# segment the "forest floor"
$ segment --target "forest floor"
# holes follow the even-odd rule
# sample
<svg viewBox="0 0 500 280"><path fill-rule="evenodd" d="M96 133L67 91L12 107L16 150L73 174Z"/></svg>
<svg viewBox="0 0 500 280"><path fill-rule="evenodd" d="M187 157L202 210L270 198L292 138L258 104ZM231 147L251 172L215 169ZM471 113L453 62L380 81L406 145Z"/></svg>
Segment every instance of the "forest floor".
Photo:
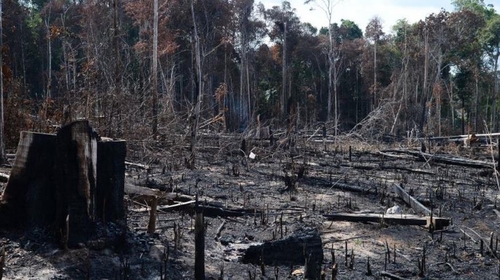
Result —
<svg viewBox="0 0 500 280"><path fill-rule="evenodd" d="M205 208L205 263L207 279L301 279L302 264L273 265L273 259L262 264L245 264L240 261L247 247L268 241L284 239L306 228L317 229L321 238L324 258L322 266L326 279L331 279L334 254L338 279L438 279L494 279L500 276L498 241L500 215L497 204L500 192L492 163L492 152L497 155L496 147L484 146L466 149L454 143L441 146L427 145L427 153L420 153L420 143L407 141L388 144L368 144L353 137L339 137L336 141L298 134L291 148L289 143L269 145L269 141L247 140L247 155L241 156L241 136L205 133L201 137L195 170L185 168L185 158L189 156L187 140L180 138L153 144L129 143L126 174L125 186L127 207L127 250L120 250L109 244L95 245L85 244L67 251L43 237L44 232L0 229L0 246L5 248L5 263L3 279L160 279L163 270L165 279L194 279L194 220L192 199L197 195L201 206ZM434 215L451 219L451 226L432 231L427 226L387 224L383 221L369 222L329 221L325 214L344 213L358 214L375 213L382 214L395 205L401 206L403 215L418 213L393 193L394 185L401 186L432 211ZM155 234L147 234L151 193L160 197ZM256 155L255 159L248 158L250 152ZM9 173L8 166L0 172ZM183 205L171 206L183 201Z"/></svg>

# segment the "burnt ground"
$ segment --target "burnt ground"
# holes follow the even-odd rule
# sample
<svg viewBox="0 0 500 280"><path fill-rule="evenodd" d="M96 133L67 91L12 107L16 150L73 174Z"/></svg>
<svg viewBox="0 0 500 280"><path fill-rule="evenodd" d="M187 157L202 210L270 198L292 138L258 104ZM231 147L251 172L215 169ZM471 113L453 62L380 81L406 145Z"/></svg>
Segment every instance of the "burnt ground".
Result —
<svg viewBox="0 0 500 280"><path fill-rule="evenodd" d="M315 137L299 136L290 148L289 142L270 146L268 141L247 141L247 152L256 154L255 160L241 155L239 136L204 134L200 142L195 170L185 169L184 162L188 155L188 144L182 138L153 144L129 143L128 161L142 165L127 165L126 175L127 229L125 246L104 242L87 244L64 251L41 230L0 229L0 243L5 247L6 257L3 279L159 279L162 268L166 269L166 279L194 279L194 216L191 201L197 193L201 205L206 207L205 262L208 279L251 279L272 279L300 279L301 265L243 264L239 259L250 245L285 238L304 228L314 228L320 232L324 253L323 268L327 279L331 279L332 251L335 255L338 270L337 279L382 279L382 270L402 279L493 279L499 277L498 240L500 212L496 212L499 189L492 167L460 166L468 158L491 163L491 147L463 148L453 144L427 147L427 153L459 159L457 164L442 162L433 158L419 156L420 144L407 141L388 144L367 144L354 138L343 137L325 142ZM329 221L322 215L334 213L384 213L390 207L398 204L406 215L416 213L393 193L394 184L401 185L438 216L450 218L453 223L444 229L431 232L424 226L390 225L383 222L362 222ZM150 201L147 195L151 190L160 197L159 208L181 201L187 202L185 206L159 210L155 234L146 233L149 217L147 205ZM111 225L107 230L111 235L119 229ZM372 275L367 275L368 259Z"/></svg>

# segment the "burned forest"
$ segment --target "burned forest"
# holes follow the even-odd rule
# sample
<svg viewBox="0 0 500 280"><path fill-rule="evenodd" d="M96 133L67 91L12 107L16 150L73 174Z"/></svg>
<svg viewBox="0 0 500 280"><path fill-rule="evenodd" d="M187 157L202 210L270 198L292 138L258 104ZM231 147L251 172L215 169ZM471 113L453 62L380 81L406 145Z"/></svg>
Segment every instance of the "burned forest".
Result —
<svg viewBox="0 0 500 280"><path fill-rule="evenodd" d="M490 0L450 1L451 10L435 8L418 21L399 20L391 27L384 26L384 18L374 16L362 27L352 19L338 18L343 5L355 10L353 1L282 1L277 5L251 0L22 0L0 0L0 279L382 279L500 279L500 172L499 63L500 51L500 16ZM323 18L321 27L301 20L305 12ZM394 8L389 2L368 1L365 8L383 5L386 10ZM402 11L418 9L408 1L397 1Z"/></svg>
<svg viewBox="0 0 500 280"><path fill-rule="evenodd" d="M320 129L290 133L275 131L276 139L255 137L255 130L250 134L216 133L201 130L196 151L197 169L185 168L190 155L190 140L178 134L149 148L128 143L125 160L125 141L100 138L87 121L79 120L64 126L55 134L24 132L15 155L8 155L11 166L2 168L3 192L0 210L2 225L2 279L385 279L445 279L498 278L500 269L498 241L499 195L497 134L477 135L477 142L466 146L469 136L370 143L361 140L359 135L323 136Z"/></svg>

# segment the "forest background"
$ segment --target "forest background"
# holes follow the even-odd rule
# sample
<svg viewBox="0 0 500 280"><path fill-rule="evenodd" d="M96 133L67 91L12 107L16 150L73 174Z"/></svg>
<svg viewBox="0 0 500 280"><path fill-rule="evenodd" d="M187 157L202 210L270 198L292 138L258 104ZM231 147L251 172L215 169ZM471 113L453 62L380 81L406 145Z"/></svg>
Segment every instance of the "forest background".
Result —
<svg viewBox="0 0 500 280"><path fill-rule="evenodd" d="M500 35L500 16L492 5L480 0L453 0L454 11L441 10L412 25L403 19L393 26L391 34L384 34L381 18L373 17L365 28L348 19L342 19L338 25L332 17L336 0L307 0L303 7L293 7L285 0L281 6L268 7L250 0L0 0L1 66L1 93L0 158L5 158L5 148L15 148L21 130L51 132L68 119L87 118L102 136L125 138L130 141L161 140L173 133L189 134L196 130L243 132L257 125L268 125L272 130L327 127L330 134L353 132L376 140L386 136L431 136L498 131L500 121L498 114ZM301 22L295 9L313 7L331 24L320 28Z"/></svg>

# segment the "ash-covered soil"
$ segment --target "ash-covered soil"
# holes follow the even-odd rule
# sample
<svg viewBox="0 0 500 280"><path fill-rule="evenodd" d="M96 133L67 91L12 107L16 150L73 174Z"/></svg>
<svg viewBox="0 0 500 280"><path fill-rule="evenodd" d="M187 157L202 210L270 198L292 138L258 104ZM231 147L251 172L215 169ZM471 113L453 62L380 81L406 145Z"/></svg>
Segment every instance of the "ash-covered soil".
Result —
<svg viewBox="0 0 500 280"><path fill-rule="evenodd" d="M5 263L3 279L161 279L194 279L194 215L192 199L197 195L200 205L206 207L205 259L206 279L301 279L301 265L273 265L273 261L262 264L244 264L240 260L247 247L268 241L284 239L304 229L317 229L321 236L324 258L322 266L326 279L332 279L332 254L335 258L338 279L381 279L385 272L403 279L492 279L499 277L498 240L500 214L497 210L499 187L492 167L465 166L443 162L426 156L418 156L420 144L406 142L381 145L370 145L351 139L343 138L325 143L320 139L299 136L292 147L286 143L269 146L268 141L247 141L247 154L240 154L241 141L233 135L211 135L202 137L197 154L196 170L186 169L184 163L189 154L187 144L180 140L150 144L129 143L128 161L142 165L127 165L126 182L127 228L125 242L98 241L65 251L42 230L0 229L0 245L5 248ZM404 214L418 214L395 195L393 185L399 184L438 216L450 218L453 223L444 229L431 231L426 227L367 222L328 221L323 214L342 213L384 213L394 205L400 206ZM427 147L427 153L468 160L492 162L491 147L463 148L451 144L438 147ZM153 191L160 197L155 234L147 234L150 198L139 190ZM108 236L119 236L119 226L110 225L106 228ZM356 187L363 191L351 192L346 186ZM166 208L182 201L184 206ZM256 155L255 159L248 158L250 152ZM10 169L4 168L1 172L8 173ZM495 146L492 154L498 155Z"/></svg>

